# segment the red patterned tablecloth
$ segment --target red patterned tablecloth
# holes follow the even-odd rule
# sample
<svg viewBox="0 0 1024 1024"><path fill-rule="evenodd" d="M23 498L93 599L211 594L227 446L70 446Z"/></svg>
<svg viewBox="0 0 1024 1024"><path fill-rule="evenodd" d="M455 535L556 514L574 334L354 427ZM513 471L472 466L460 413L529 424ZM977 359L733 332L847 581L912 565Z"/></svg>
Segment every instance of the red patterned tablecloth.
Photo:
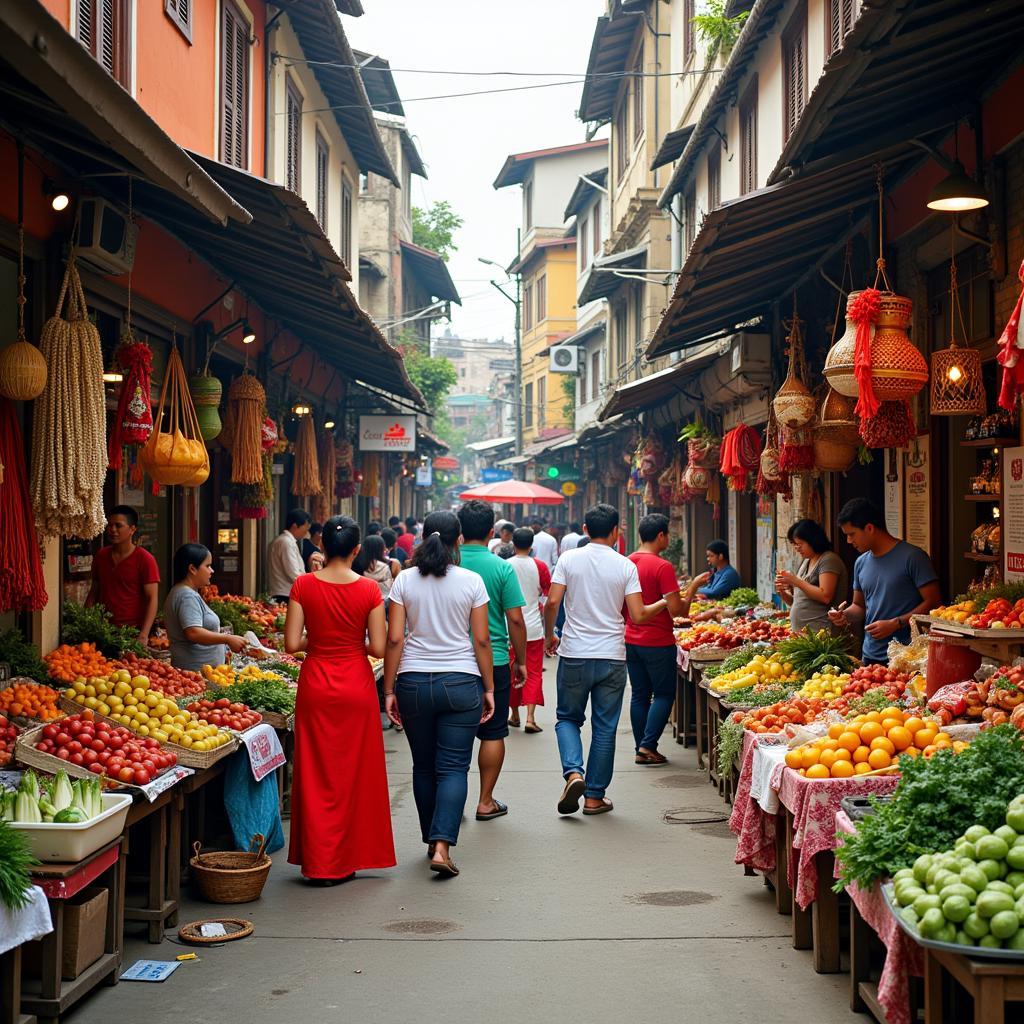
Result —
<svg viewBox="0 0 1024 1024"><path fill-rule="evenodd" d="M753 761L759 744L775 744L786 742L784 737L768 734L761 734L745 731L743 741L740 775L729 824L731 829L737 836L735 863L745 865L756 871L768 873L775 869L776 816L765 812L751 794Z"/></svg>
<svg viewBox="0 0 1024 1024"><path fill-rule="evenodd" d="M801 909L807 909L816 897L817 870L814 858L819 853L836 848L836 816L841 809L841 799L846 796L864 796L893 792L899 781L898 775L861 778L816 780L810 779L787 767L782 773L779 795L780 801L793 816L793 846L799 849L799 857L790 857L788 867L788 877L790 886Z"/></svg>
<svg viewBox="0 0 1024 1024"><path fill-rule="evenodd" d="M885 904L879 885L877 883L868 891L853 884L846 887L846 891L856 906L862 918L876 933L886 948L886 955L878 985L878 999L890 1024L911 1024L909 1000L909 975L923 976L923 948L902 931ZM835 824L837 831L851 833L856 829L846 814L841 811L836 815Z"/></svg>

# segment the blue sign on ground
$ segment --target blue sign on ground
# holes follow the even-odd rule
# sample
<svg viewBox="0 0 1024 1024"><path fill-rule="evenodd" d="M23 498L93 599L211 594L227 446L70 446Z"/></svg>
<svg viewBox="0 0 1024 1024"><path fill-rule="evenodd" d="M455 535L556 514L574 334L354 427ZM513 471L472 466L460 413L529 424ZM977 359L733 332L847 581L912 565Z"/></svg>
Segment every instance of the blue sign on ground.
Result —
<svg viewBox="0 0 1024 1024"><path fill-rule="evenodd" d="M512 479L513 474L510 470L494 468L484 468L481 472L481 479L483 483L496 483Z"/></svg>

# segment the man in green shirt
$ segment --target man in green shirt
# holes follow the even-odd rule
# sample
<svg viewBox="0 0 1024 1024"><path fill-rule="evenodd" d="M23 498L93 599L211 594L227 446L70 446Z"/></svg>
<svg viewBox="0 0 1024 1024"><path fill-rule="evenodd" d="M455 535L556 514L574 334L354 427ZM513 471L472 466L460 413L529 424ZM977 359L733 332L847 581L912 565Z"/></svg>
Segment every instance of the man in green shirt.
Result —
<svg viewBox="0 0 1024 1024"><path fill-rule="evenodd" d="M493 655L495 712L491 719L479 727L477 734L480 744L478 763L481 790L476 815L476 820L487 821L507 814L508 806L494 798L493 791L503 765L508 724L510 691L513 684L509 663L509 643L515 653L515 686L520 689L526 682L526 625L522 610L525 602L517 576L509 563L489 551L487 545L493 534L495 517L491 506L479 500L470 500L457 511L462 530L460 566L481 575L489 597L488 610L490 637Z"/></svg>

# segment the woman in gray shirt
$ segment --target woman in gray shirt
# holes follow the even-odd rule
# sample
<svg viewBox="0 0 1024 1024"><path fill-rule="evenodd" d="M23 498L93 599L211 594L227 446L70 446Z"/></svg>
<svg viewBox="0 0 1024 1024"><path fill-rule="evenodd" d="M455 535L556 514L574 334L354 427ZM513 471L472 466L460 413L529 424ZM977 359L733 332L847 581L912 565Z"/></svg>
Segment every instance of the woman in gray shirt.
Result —
<svg viewBox="0 0 1024 1024"><path fill-rule="evenodd" d="M812 519L800 519L790 527L786 536L802 560L797 573L781 570L776 574L776 589L783 601L791 607L790 618L792 631L828 629L833 632L838 632L828 619L828 611L833 602L846 599L848 587L848 572L844 562L832 549L832 545L821 526Z"/></svg>
<svg viewBox="0 0 1024 1024"><path fill-rule="evenodd" d="M204 665L217 666L226 662L226 647L238 654L249 646L242 636L220 634L220 620L201 596L200 589L208 585L213 575L211 552L204 545L189 543L180 547L174 556L173 569L174 584L168 594L164 606L164 619L170 641L171 664L176 668L201 672Z"/></svg>

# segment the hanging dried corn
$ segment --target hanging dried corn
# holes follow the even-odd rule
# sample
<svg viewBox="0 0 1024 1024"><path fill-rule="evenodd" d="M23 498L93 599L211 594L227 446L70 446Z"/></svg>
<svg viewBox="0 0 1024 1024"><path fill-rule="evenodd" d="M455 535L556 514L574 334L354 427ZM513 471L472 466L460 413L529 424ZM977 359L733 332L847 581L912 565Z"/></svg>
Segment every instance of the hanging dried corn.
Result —
<svg viewBox="0 0 1024 1024"><path fill-rule="evenodd" d="M101 346L98 330L89 320L85 298L72 253L68 261L54 316L44 325L40 347L48 368L48 381L34 408L30 494L40 536L70 536L91 539L103 531L106 520L103 504L103 487L107 467L106 418ZM68 319L61 318L66 298Z"/></svg>
<svg viewBox="0 0 1024 1024"><path fill-rule="evenodd" d="M296 496L307 497L320 493L321 487L314 422L312 414L301 417L295 447L295 459L291 493Z"/></svg>
<svg viewBox="0 0 1024 1024"><path fill-rule="evenodd" d="M254 375L246 373L232 381L228 395L228 406L232 411L233 429L231 443L232 465L231 482L238 484L262 484L263 476L262 453L262 432L266 394L263 387Z"/></svg>

